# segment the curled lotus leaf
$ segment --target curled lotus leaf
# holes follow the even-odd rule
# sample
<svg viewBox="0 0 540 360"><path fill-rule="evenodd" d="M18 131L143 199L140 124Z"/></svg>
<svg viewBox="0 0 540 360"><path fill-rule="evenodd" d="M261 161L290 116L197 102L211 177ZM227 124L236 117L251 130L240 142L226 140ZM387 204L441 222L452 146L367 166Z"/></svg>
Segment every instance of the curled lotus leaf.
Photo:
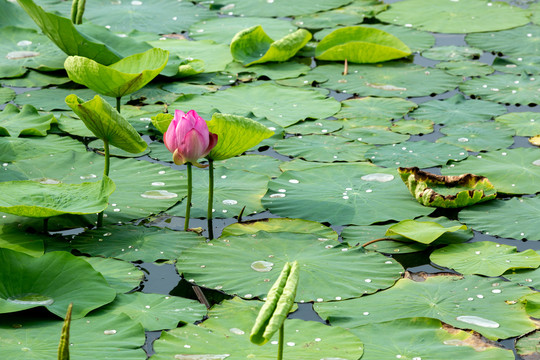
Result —
<svg viewBox="0 0 540 360"><path fill-rule="evenodd" d="M416 167L406 168L399 167L398 170L402 179L412 194L421 204L425 206L447 208L458 208L467 206L493 199L496 197L497 193L494 187L486 177L472 174L466 174L454 176L448 176L438 175L423 171Z"/></svg>

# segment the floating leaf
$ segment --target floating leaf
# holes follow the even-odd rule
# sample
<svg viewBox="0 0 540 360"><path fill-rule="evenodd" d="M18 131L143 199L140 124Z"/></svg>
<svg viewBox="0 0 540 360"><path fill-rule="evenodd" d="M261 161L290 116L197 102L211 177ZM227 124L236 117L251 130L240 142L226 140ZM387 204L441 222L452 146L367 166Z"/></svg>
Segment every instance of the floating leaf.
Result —
<svg viewBox="0 0 540 360"><path fill-rule="evenodd" d="M292 134L299 134L303 135L318 134L322 134L333 133L343 127L343 122L332 120L307 120L298 123L294 125L287 127L286 132Z"/></svg>
<svg viewBox="0 0 540 360"><path fill-rule="evenodd" d="M48 218L49 217L64 214L87 214L98 213L104 210L108 205L108 201L109 197L115 189L115 185L111 179L105 176L102 181L77 184L68 184L57 181L50 182L45 180L40 182L28 180L0 182L0 192L4 194L0 202L0 211L20 216Z"/></svg>
<svg viewBox="0 0 540 360"><path fill-rule="evenodd" d="M412 135L427 134L432 133L434 129L433 128L433 121L426 119L418 119L416 120L401 120L393 123L391 129L393 131L399 133Z"/></svg>
<svg viewBox="0 0 540 360"><path fill-rule="evenodd" d="M73 320L83 317L90 311L111 302L116 297L116 291L108 286L102 275L97 272L86 262L66 252L58 251L49 253L37 258L22 253L0 248L0 256L4 267L9 270L0 273L2 287L0 287L0 313L9 313L45 305L49 311L63 318L69 304L73 302Z"/></svg>
<svg viewBox="0 0 540 360"><path fill-rule="evenodd" d="M34 107L30 105L24 105L21 111L14 104L7 104L4 109L0 114L0 136L8 136L17 137L21 135L26 136L46 136L51 124L54 120L54 116L52 114L40 115Z"/></svg>
<svg viewBox="0 0 540 360"><path fill-rule="evenodd" d="M45 155L53 157L60 153L72 151L84 153L86 149L83 143L68 137L61 137L57 135L49 135L45 137L24 138L0 137L0 161L6 162L10 162L39 157Z"/></svg>
<svg viewBox="0 0 540 360"><path fill-rule="evenodd" d="M481 56L483 52L481 49L472 47L464 46L460 46L450 45L448 46L439 46L428 49L422 52L422 56L429 59L433 60L446 61L450 60L453 61L458 61L472 59L477 59Z"/></svg>
<svg viewBox="0 0 540 360"><path fill-rule="evenodd" d="M216 5L226 5L220 8L221 13L229 15L252 16L279 17L295 16L332 9L350 3L350 0L298 0L292 3L286 0L276 0L269 2L266 0L239 0L232 4L226 1L221 0L215 3Z"/></svg>
<svg viewBox="0 0 540 360"><path fill-rule="evenodd" d="M32 88L45 87L51 85L60 85L68 83L70 80L65 74L64 72L41 72L32 70L28 70L25 74L19 77L1 79L0 83L5 86L15 87ZM46 41L49 42L48 38Z"/></svg>
<svg viewBox="0 0 540 360"><path fill-rule="evenodd" d="M376 17L381 21L434 32L449 33L462 33L494 31L517 27L529 23L530 12L503 2L487 2L480 0L457 1L435 0L409 0L404 2L392 3L388 10L380 13Z"/></svg>
<svg viewBox="0 0 540 360"><path fill-rule="evenodd" d="M235 60L241 62L246 66L273 61L286 61L295 55L312 37L310 32L304 29L300 29L286 36L279 40L275 41L266 34L261 25L257 25L241 31L235 35L231 42L231 53Z"/></svg>
<svg viewBox="0 0 540 360"><path fill-rule="evenodd" d="M5 248L30 255L35 257L40 256L44 253L44 241L48 240L49 236L45 234L38 234L25 231L15 223L0 224L0 248Z"/></svg>
<svg viewBox="0 0 540 360"><path fill-rule="evenodd" d="M528 55L540 56L540 49L537 44L540 37L540 26L529 24L508 30L492 32L485 32L469 34L465 37L466 42L471 45L487 51L499 52L511 57L525 57Z"/></svg>
<svg viewBox="0 0 540 360"><path fill-rule="evenodd" d="M460 89L466 94L492 101L510 104L540 104L540 95L537 90L540 86L540 79L524 74L517 76L513 74L501 74L487 77L473 78L460 85Z"/></svg>
<svg viewBox="0 0 540 360"><path fill-rule="evenodd" d="M506 149L502 151L494 151L480 154L476 156L472 156L463 161L451 164L447 167L441 169L442 175L456 175L470 172L487 177L499 193L514 194L533 194L540 191L540 182L537 181L540 175L540 155L536 149L530 148L516 148L514 149Z"/></svg>
<svg viewBox="0 0 540 360"><path fill-rule="evenodd" d="M71 242L71 247L81 252L95 256L99 256L112 257L129 261L133 261L154 262L160 260L176 259L185 249L197 245L201 242L201 238L194 233L190 232L179 232L167 229L162 229L155 227L151 227L128 225L120 226L110 225L97 229L88 231L76 236Z"/></svg>
<svg viewBox="0 0 540 360"><path fill-rule="evenodd" d="M486 177L470 174L470 173L457 176L446 176L438 175L423 171L417 167L407 168L400 167L398 170L403 181L412 194L419 202L425 206L448 208L459 208L490 200L495 198L497 193L494 187Z"/></svg>
<svg viewBox="0 0 540 360"><path fill-rule="evenodd" d="M1 105L13 100L14 99L16 94L14 90L10 89L11 88L0 87L0 105Z"/></svg>
<svg viewBox="0 0 540 360"><path fill-rule="evenodd" d="M525 306L514 303L524 296L533 293L528 289L496 278L492 279L472 275L462 278L455 276L433 276L420 283L407 279L401 279L390 289L360 298L329 303L315 304L314 309L324 319L328 319L332 325L350 328L363 325L413 317L427 317L437 319L454 327L473 330L490 339L503 339L527 333L535 329L534 323L530 320L525 311Z"/></svg>
<svg viewBox="0 0 540 360"><path fill-rule="evenodd" d="M540 255L530 248L518 253L515 246L500 244L489 241L460 244L453 244L440 249L435 250L430 256L430 260L434 263L454 270L462 274L475 274L489 276L493 277L501 275L509 269L536 268L540 267Z"/></svg>
<svg viewBox="0 0 540 360"><path fill-rule="evenodd" d="M391 286L402 271L400 265L380 254L373 252L366 252L360 248L348 248L331 239L321 238L318 234L282 232L267 232L262 230L255 233L236 236L223 236L209 244L201 244L183 252L176 264L178 271L187 279L192 279L199 285L220 290L246 298L258 297L263 298L277 278L284 263L296 260L303 265L299 268L301 280L297 290L297 302L337 300L359 296ZM321 260L326 264L325 268L320 267ZM337 277L341 278L338 282L331 280Z"/></svg>
<svg viewBox="0 0 540 360"><path fill-rule="evenodd" d="M462 147L466 150L471 151L483 151L496 150L511 146L514 142L513 136L516 132L502 124L491 122L481 121L483 122L473 122L454 124L449 124L440 130L445 136L435 140L439 143L446 143Z"/></svg>
<svg viewBox="0 0 540 360"><path fill-rule="evenodd" d="M319 236L318 241L338 240L338 234L330 228L322 224L317 222L300 219L269 218L267 219L249 223L235 223L228 226L223 229L222 234L223 237L232 236L237 236L247 234L255 234L260 231L264 231L268 233L284 232L297 233L307 233Z"/></svg>
<svg viewBox="0 0 540 360"><path fill-rule="evenodd" d="M141 347L145 341L145 335L144 330L140 324L133 321L125 314L118 315L90 315L82 319L72 320L70 328L70 354L73 359L83 360L106 359L113 354L116 360L145 360L147 356ZM20 314L12 316L3 315L0 321L0 345L2 349L2 354L11 360L27 360L29 353L37 356L42 360L58 360L57 353L57 345L62 326L62 321L48 318L25 317Z"/></svg>
<svg viewBox="0 0 540 360"><path fill-rule="evenodd" d="M41 7L36 5L32 0L18 0L19 5L22 7L41 29L62 51L68 55L74 55L83 56L94 60L101 64L108 65L118 61L122 56L117 52L105 44L93 40L93 39L77 29L69 19L57 15L49 12L45 12Z"/></svg>
<svg viewBox="0 0 540 360"><path fill-rule="evenodd" d="M423 140L414 142L410 141L399 144L385 145L373 148L367 151L365 157L370 160L376 165L394 168L398 166L414 166L420 168L426 168L445 164L452 159L458 161L467 157L468 153L462 149L453 145L438 143L433 143Z"/></svg>
<svg viewBox="0 0 540 360"><path fill-rule="evenodd" d="M373 63L386 61L407 56L411 54L410 49L400 40L396 37L382 30L357 26L337 29L322 39L318 44L316 50L316 58L320 60L329 60L334 61L347 60L351 62L362 63Z"/></svg>
<svg viewBox="0 0 540 360"><path fill-rule="evenodd" d="M141 270L131 263L124 261L109 258L97 257L80 257L89 263L97 272L101 273L109 285L111 287L116 290L117 293L124 293L132 290L138 287L145 277L145 273Z"/></svg>
<svg viewBox="0 0 540 360"><path fill-rule="evenodd" d="M278 278L268 292L266 301L260 310L250 333L250 341L255 344L259 345L263 345L268 342L277 331L284 326L284 323L294 303L297 287L299 280L299 276L298 261L292 263L286 262Z"/></svg>
<svg viewBox="0 0 540 360"><path fill-rule="evenodd" d="M192 323L202 320L207 311L206 307L198 301L174 296L167 296L159 294L150 294L138 292L127 294L119 294L114 301L99 311L111 315L119 315L123 313L142 325L146 331L154 331L164 329L172 329L177 327L179 322L186 323Z"/></svg>
<svg viewBox="0 0 540 360"><path fill-rule="evenodd" d="M459 215L460 221L464 223L478 231L482 231L490 235L506 238L534 240L540 240L540 235L537 230L536 221L540 215L540 196L532 198L514 198L507 200L496 200L461 211ZM509 222L509 218L513 220Z"/></svg>
<svg viewBox="0 0 540 360"><path fill-rule="evenodd" d="M250 342L249 333L258 312L263 303L259 301L245 301L238 298L234 298L215 305L209 312L209 319L198 325L190 324L167 332L163 332L160 338L154 342L154 349L156 353L152 358L158 360L172 359L176 357L182 359L205 359L220 360L237 358L241 359L250 357L274 359L276 355L276 340L265 346L259 346ZM338 327L330 326L314 321L305 321L297 319L287 319L284 334L287 343L284 352L287 359L330 359L338 357L340 359L358 359L362 354L363 348L361 340L344 329ZM208 346L214 344L219 346Z"/></svg>
<svg viewBox="0 0 540 360"><path fill-rule="evenodd" d="M275 133L255 120L240 116L227 114L214 113L211 120L208 123L208 128L210 132L218 135L218 143L206 157L213 160L224 160L241 154L259 143L263 140L272 136Z"/></svg>
<svg viewBox="0 0 540 360"><path fill-rule="evenodd" d="M496 70L487 64L481 62L475 61L459 60L461 61L454 61L442 62L438 63L435 67L442 70L452 75L467 77L482 76L487 75L492 73Z"/></svg>
<svg viewBox="0 0 540 360"><path fill-rule="evenodd" d="M368 97L348 99L342 102L342 109L334 116L339 119L371 119L375 118L391 120L394 119L398 119L404 116L412 110L418 107L414 102L399 98L380 98L368 96Z"/></svg>
<svg viewBox="0 0 540 360"><path fill-rule="evenodd" d="M495 116L506 113L507 109L504 105L498 104L488 101L467 99L461 94L457 94L445 100L433 100L423 103L415 110L409 114L410 117L418 119L427 119L439 124L459 124L465 122L479 122L483 120L488 120Z"/></svg>
<svg viewBox="0 0 540 360"><path fill-rule="evenodd" d="M535 358L540 357L540 332L535 331L525 336L517 339L515 347L516 347L516 351L521 357L525 359L530 358L534 359Z"/></svg>
<svg viewBox="0 0 540 360"><path fill-rule="evenodd" d="M66 102L92 132L99 138L121 149L131 153L138 153L146 149L147 145L131 124L124 119L116 110L97 94L93 99L86 102L73 94L66 97Z"/></svg>
<svg viewBox="0 0 540 360"><path fill-rule="evenodd" d="M343 225L348 224L366 225L382 221L408 219L431 213L432 209L422 206L412 199L397 177L397 172L392 169L384 169L366 163L352 164L328 165L306 169L301 171L286 171L276 179L268 182L268 191L261 202L274 214L287 217L300 217L304 219Z"/></svg>
<svg viewBox="0 0 540 360"><path fill-rule="evenodd" d="M450 227L445 227L436 222L411 220L402 220L397 224L390 226L386 232L386 235L400 235L423 244L430 244L446 232L454 232L460 230L465 230L468 228L464 225L458 225Z"/></svg>
<svg viewBox="0 0 540 360"><path fill-rule="evenodd" d="M540 134L540 118L536 112L514 112L506 114L497 117L493 120L502 123L515 130L515 134L519 136L534 136Z"/></svg>
<svg viewBox="0 0 540 360"><path fill-rule="evenodd" d="M393 132L385 126L366 126L362 127L350 128L336 132L336 134L350 139L357 140L363 143L378 145L389 144L397 144L408 140L410 136Z"/></svg>
<svg viewBox="0 0 540 360"><path fill-rule="evenodd" d="M106 66L86 57L78 56L71 56L66 59L64 66L71 80L77 83L84 85L100 94L117 98L137 91L149 82L161 72L167 63L169 54L168 51L156 48L153 48L143 53L132 55L110 65Z"/></svg>

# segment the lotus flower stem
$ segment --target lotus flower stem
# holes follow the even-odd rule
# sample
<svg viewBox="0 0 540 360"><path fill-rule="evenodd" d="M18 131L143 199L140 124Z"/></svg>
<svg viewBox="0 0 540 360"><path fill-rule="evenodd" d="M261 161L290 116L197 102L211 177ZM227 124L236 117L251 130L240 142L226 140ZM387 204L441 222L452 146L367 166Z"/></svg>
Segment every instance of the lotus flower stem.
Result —
<svg viewBox="0 0 540 360"><path fill-rule="evenodd" d="M79 0L74 0L72 1L71 14L71 20L73 24L76 24L77 13Z"/></svg>
<svg viewBox="0 0 540 360"><path fill-rule="evenodd" d="M188 186L187 193L186 207L185 218L184 231L187 231L189 227L190 214L192 195L192 164L189 162L186 163L187 167L187 188Z"/></svg>
<svg viewBox="0 0 540 360"><path fill-rule="evenodd" d="M283 322L279 330L278 349L277 360L282 360L283 358L283 352L284 334L284 322Z"/></svg>
<svg viewBox="0 0 540 360"><path fill-rule="evenodd" d="M120 113L121 103L121 97L116 97L116 109L118 112L119 113Z"/></svg>
<svg viewBox="0 0 540 360"><path fill-rule="evenodd" d="M213 208L213 202L214 180L214 169L213 160L209 158L209 166L208 170L209 176L208 201L207 217L208 227L208 240L212 240L214 236L213 233L213 214L212 210Z"/></svg>
<svg viewBox="0 0 540 360"><path fill-rule="evenodd" d="M104 175L107 176L109 175L110 163L110 153L109 142L104 140L104 148L105 160L104 171ZM102 226L103 225L103 221L104 211L103 211L98 214L97 226L98 228Z"/></svg>

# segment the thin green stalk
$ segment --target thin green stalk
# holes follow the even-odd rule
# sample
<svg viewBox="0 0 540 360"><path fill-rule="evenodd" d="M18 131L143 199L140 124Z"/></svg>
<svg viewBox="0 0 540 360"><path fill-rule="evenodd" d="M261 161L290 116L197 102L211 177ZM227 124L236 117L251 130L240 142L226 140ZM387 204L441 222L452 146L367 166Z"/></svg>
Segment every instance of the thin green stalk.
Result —
<svg viewBox="0 0 540 360"><path fill-rule="evenodd" d="M187 194L186 207L185 218L184 231L187 231L189 227L190 211L191 207L192 193L192 164L188 162L187 164L186 162L187 168L187 177L188 175L187 184L188 190Z"/></svg>
<svg viewBox="0 0 540 360"><path fill-rule="evenodd" d="M104 140L104 146L105 160L104 171L104 175L107 176L109 175L110 163L110 150L108 141ZM102 227L103 223L103 219L104 213L103 211L98 214L97 224L97 228Z"/></svg>
<svg viewBox="0 0 540 360"><path fill-rule="evenodd" d="M74 0L72 1L71 14L71 20L73 24L76 24L76 20L77 16L78 6L79 0Z"/></svg>
<svg viewBox="0 0 540 360"><path fill-rule="evenodd" d="M208 226L208 240L212 240L214 236L213 233L213 211L212 213L213 206L213 202L214 180L214 169L213 160L209 159L209 166L208 170L209 174L209 178L208 201L207 218Z"/></svg>
<svg viewBox="0 0 540 360"><path fill-rule="evenodd" d="M85 4L86 0L79 0L78 2L76 18L75 20L76 20L75 24L82 24L82 20L85 8Z"/></svg>
<svg viewBox="0 0 540 360"><path fill-rule="evenodd" d="M121 97L116 97L116 109L118 112L119 113L120 113L121 101Z"/></svg>
<svg viewBox="0 0 540 360"><path fill-rule="evenodd" d="M277 360L282 360L283 358L283 352L284 334L284 323L283 323L280 328L279 331L278 349Z"/></svg>

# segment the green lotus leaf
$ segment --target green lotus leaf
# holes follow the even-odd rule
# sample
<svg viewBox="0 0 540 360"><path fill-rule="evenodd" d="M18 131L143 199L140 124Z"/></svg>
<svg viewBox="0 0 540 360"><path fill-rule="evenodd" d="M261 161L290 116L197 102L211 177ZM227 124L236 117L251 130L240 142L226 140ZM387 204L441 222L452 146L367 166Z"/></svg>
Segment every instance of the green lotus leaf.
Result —
<svg viewBox="0 0 540 360"><path fill-rule="evenodd" d="M70 328L70 355L72 359L83 360L108 359L123 360L145 360L147 356L141 347L145 341L145 335L143 327L124 314L117 314L96 315L92 314L82 319L72 320ZM0 318L0 345L2 349L2 355L11 360L27 360L31 359L50 360L58 360L57 350L63 321L49 318L31 316L25 317L17 314L15 315L5 315Z"/></svg>
<svg viewBox="0 0 540 360"><path fill-rule="evenodd" d="M138 292L117 295L115 301L100 309L99 312L111 315L119 315L123 313L127 315L135 321L141 323L146 331L154 331L164 329L172 329L177 327L179 322L186 323L193 323L201 320L206 316L207 310L205 306L196 300L158 294L150 294Z"/></svg>
<svg viewBox="0 0 540 360"><path fill-rule="evenodd" d="M539 55L524 55L526 56L511 57L507 57L503 58L497 57L493 60L492 66L495 70L503 73L520 74L525 73L529 75L535 75L540 73L539 59Z"/></svg>
<svg viewBox="0 0 540 360"><path fill-rule="evenodd" d="M2 25L2 27L7 26L17 26L25 28L36 28L35 24L21 8L15 3L5 0L7 1L0 1L0 22Z"/></svg>
<svg viewBox="0 0 540 360"><path fill-rule="evenodd" d="M98 257L80 257L89 263L97 272L101 273L109 285L119 293L124 293L130 291L139 286L139 284L143 281L145 276L144 272L131 263L125 261L108 258ZM49 246L52 244L49 241Z"/></svg>
<svg viewBox="0 0 540 360"><path fill-rule="evenodd" d="M284 322L294 304L299 277L298 263L295 261L292 263L286 262L278 278L268 292L267 299L260 310L250 333L250 341L255 344L259 345L263 345L268 342L277 331L284 326Z"/></svg>
<svg viewBox="0 0 540 360"><path fill-rule="evenodd" d="M464 46L460 46L450 45L448 46L439 46L428 49L422 52L422 56L429 59L433 60L446 61L458 61L472 59L477 59L481 56L483 52L481 49L472 47Z"/></svg>
<svg viewBox="0 0 540 360"><path fill-rule="evenodd" d="M51 85L61 85L70 82L70 80L65 73L61 72L41 72L33 70L28 70L25 74L19 77L1 79L0 83L5 86L15 87L30 88L34 88L45 87ZM49 42L48 38L46 41Z"/></svg>
<svg viewBox="0 0 540 360"><path fill-rule="evenodd" d="M400 97L404 98L437 94L452 90L461 82L460 78L449 74L439 69L425 67L405 62L392 61L378 64L348 64L348 74L343 75L343 64L337 64L319 65L310 72L310 76L319 75L324 76L329 80L320 85L322 87L350 94L360 94L364 96L391 97Z"/></svg>
<svg viewBox="0 0 540 360"><path fill-rule="evenodd" d="M236 236L222 236L220 239L185 250L179 258L176 265L178 271L187 279L191 279L201 286L222 290L230 294L237 294L247 299L257 297L262 298L266 296L271 286L276 280L285 262L297 261L302 265L299 270L301 279L297 291L297 302L338 300L375 292L393 285L402 270L400 265L382 255L375 252L367 252L360 248L350 248L332 239L321 237L317 234L282 232L267 232L261 230L254 234L247 234ZM327 264L324 268L320 266L321 262ZM340 278L339 283L331 279Z"/></svg>
<svg viewBox="0 0 540 360"><path fill-rule="evenodd" d="M214 306L209 312L209 319L198 325L191 324L162 333L161 337L153 343L156 354L152 356L152 360L181 359L210 359L215 360L256 358L261 359L275 359L277 350L277 339L264 346L259 346L250 342L249 338L250 330L263 303L259 301L245 301L238 298L233 298ZM284 338L287 343L284 347L284 359L359 359L362 355L363 346L361 340L346 330L335 326L330 326L314 321L305 321L298 319L287 319L285 323Z"/></svg>
<svg viewBox="0 0 540 360"><path fill-rule="evenodd" d="M73 151L83 153L87 151L83 143L68 137L61 137L57 135L49 135L45 137L36 137L28 138L0 137L0 161L6 162L10 162L39 157L46 155L53 157L60 153Z"/></svg>
<svg viewBox="0 0 540 360"><path fill-rule="evenodd" d="M342 109L334 116L339 119L371 119L375 118L391 120L394 119L398 119L404 116L412 110L418 107L414 102L399 98L381 98L368 96L368 97L349 99L342 102ZM350 127L356 127L351 124Z"/></svg>
<svg viewBox="0 0 540 360"><path fill-rule="evenodd" d="M24 105L21 111L14 104L7 104L3 111L0 114L0 136L8 136L17 137L21 135L26 136L46 136L51 124L54 120L53 114L41 115L38 112L32 105Z"/></svg>
<svg viewBox="0 0 540 360"><path fill-rule="evenodd" d="M509 269L521 269L525 268L532 269L540 267L540 255L532 249L528 249L518 253L515 246L500 244L488 241L461 244L453 244L440 249L435 250L430 256L430 260L434 263L454 270L462 274L475 274L495 277L501 275Z"/></svg>
<svg viewBox="0 0 540 360"><path fill-rule="evenodd" d="M454 61L440 62L434 67L440 69L452 75L467 77L482 76L487 75L492 73L496 70L489 65L481 62L475 61L462 60L458 61Z"/></svg>
<svg viewBox="0 0 540 360"><path fill-rule="evenodd" d="M117 184L117 189L109 198L110 206L105 211L105 223L125 222L149 216L169 209L186 195L185 180L181 179L178 172L164 165L131 159L120 159L112 157L110 167L110 178ZM67 183L79 183L94 179L103 172L103 157L91 152L72 152L56 153L52 157L42 150L46 155L39 158L18 161L5 167L2 173L2 180L38 180L61 181ZM95 216L85 218L91 222L95 221ZM49 135L43 139L49 138L54 135ZM201 171L202 175L207 175Z"/></svg>
<svg viewBox="0 0 540 360"><path fill-rule="evenodd" d="M90 214L100 212L107 208L109 196L115 191L115 183L109 178L105 176L102 181L77 184L68 184L57 181L49 181L45 180L39 181L24 180L16 181L8 181L0 182L0 192L4 194L0 200L0 211L20 216L35 217L41 217L45 218L65 214Z"/></svg>
<svg viewBox="0 0 540 360"><path fill-rule="evenodd" d="M343 225L349 224L366 225L381 221L411 219L421 215L428 215L432 210L421 205L411 199L410 195L402 185L395 170L381 168L365 163L328 165L299 170L291 170L283 172L277 179L271 180L268 184L268 191L262 200L263 205L274 214L286 217L295 217L317 221Z"/></svg>
<svg viewBox="0 0 540 360"><path fill-rule="evenodd" d="M394 132L411 135L429 134L433 132L434 128L434 124L432 120L424 119L407 120L403 119L405 120L400 120L392 124L391 129Z"/></svg>
<svg viewBox="0 0 540 360"><path fill-rule="evenodd" d="M396 37L382 30L358 26L339 28L323 38L318 44L316 50L316 59L323 60L337 61L346 60L357 63L376 63L404 57L411 54L411 50L400 40Z"/></svg>
<svg viewBox="0 0 540 360"><path fill-rule="evenodd" d="M540 134L540 118L536 112L514 112L506 114L497 117L493 120L502 123L515 130L516 135L521 136L534 136Z"/></svg>
<svg viewBox="0 0 540 360"><path fill-rule="evenodd" d="M493 151L472 156L461 162L452 163L448 166L441 169L442 175L456 175L470 172L487 177L499 193L514 194L533 194L540 191L540 183L538 179L540 176L540 155L537 149L531 148L516 148L514 149L505 149L501 151Z"/></svg>
<svg viewBox="0 0 540 360"><path fill-rule="evenodd" d="M258 122L248 118L240 116L228 114L214 113L211 120L208 123L208 128L210 132L218 135L218 141L216 145L206 157L213 160L223 160L237 156L248 150L259 143L263 140L272 136L274 132Z"/></svg>
<svg viewBox="0 0 540 360"><path fill-rule="evenodd" d="M540 357L540 331L533 331L532 333L518 339L517 340L515 345L517 353L524 359L530 358L534 359L536 357Z"/></svg>
<svg viewBox="0 0 540 360"><path fill-rule="evenodd" d="M66 97L66 102L92 132L100 139L107 142L116 147L131 153L138 153L146 149L147 145L131 124L124 119L110 104L97 95L93 99L86 102L73 94Z"/></svg>
<svg viewBox="0 0 540 360"><path fill-rule="evenodd" d="M227 65L226 70L234 74L245 82L245 77L253 77L258 79L262 77L266 77L275 80L286 80L295 79L302 75L308 74L311 69L308 65L291 60L283 63L269 63L253 65L248 68L237 62L233 62Z"/></svg>
<svg viewBox="0 0 540 360"><path fill-rule="evenodd" d="M538 288L540 284L540 267L535 269L511 269L506 272L502 275L503 278L508 280L512 282L523 286L527 286L531 288Z"/></svg>
<svg viewBox="0 0 540 360"><path fill-rule="evenodd" d="M221 167L231 170L240 170L270 177L278 176L282 173L279 168L281 161L271 156L250 154L227 159L214 164L216 168Z"/></svg>
<svg viewBox="0 0 540 360"><path fill-rule="evenodd" d="M339 121L331 120L306 120L293 125L286 128L286 132L290 134L310 135L315 134L322 134L333 133L343 128L343 122Z"/></svg>
<svg viewBox="0 0 540 360"><path fill-rule="evenodd" d="M439 143L447 143L461 147L468 151L486 151L502 149L509 147L514 143L514 137L515 131L501 123L489 122L485 121L479 122L471 122L447 125L440 130L440 132L447 135L436 140Z"/></svg>
<svg viewBox="0 0 540 360"><path fill-rule="evenodd" d="M447 228L436 222L428 221L419 221L406 219L408 220L403 220L396 224L389 227L385 235L400 235L409 239L425 244L430 244L444 234L448 232L454 232L460 230L465 230L468 228L464 225L458 225Z"/></svg>
<svg viewBox="0 0 540 360"><path fill-rule="evenodd" d="M224 5L220 9L221 13L229 15L249 16L282 17L302 15L322 11L328 10L345 5L351 2L350 0L299 0L292 2L285 0L275 0L269 3L267 0L239 0L232 4L225 0L220 0L215 2L216 5Z"/></svg>
<svg viewBox="0 0 540 360"><path fill-rule="evenodd" d="M494 103L490 101L465 99L462 94L457 94L445 100L433 100L423 103L415 110L409 114L410 117L418 119L427 119L439 124L457 124L465 122L479 122L483 120L490 120L492 117L504 114L508 111L504 105Z"/></svg>
<svg viewBox="0 0 540 360"><path fill-rule="evenodd" d="M422 205L426 206L448 208L459 208L494 199L497 195L495 188L486 177L470 174L465 174L457 176L448 176L438 175L423 171L416 167L408 168L399 167L398 170L403 181L412 194Z"/></svg>
<svg viewBox="0 0 540 360"><path fill-rule="evenodd" d="M93 98L96 94L93 90L86 88L75 89L56 87L54 88L44 88L23 93L17 94L17 95L14 101L17 105L22 106L26 104L29 104L35 107L41 111L63 110L70 111L70 107L66 104L65 99L69 95L74 94L80 98L85 99ZM115 98L103 96L106 101L112 104L114 104L116 100ZM122 105L129 100L126 96L125 101L122 100Z"/></svg>
<svg viewBox="0 0 540 360"><path fill-rule="evenodd" d="M380 13L375 17L384 22L402 25L428 31L446 33L459 33L482 32L501 30L517 27L529 23L530 12L503 2L487 2L480 0L457 1L435 0L409 0L404 2L392 3L388 10Z"/></svg>
<svg viewBox="0 0 540 360"><path fill-rule="evenodd" d="M224 228L222 232L222 236L237 236L247 234L255 234L260 231L271 232L311 233L310 234L319 236L318 240L322 241L331 240L338 241L338 234L332 229L322 224L317 222L300 219L269 218L267 219L249 223L238 223L232 224Z"/></svg>
<svg viewBox="0 0 540 360"><path fill-rule="evenodd" d="M386 145L370 148L364 156L376 165L394 168L397 166L405 166L422 168L443 165L452 160L458 161L467 158L468 154L465 150L453 145L441 143L433 143L423 140L419 141L409 141L398 144Z"/></svg>
<svg viewBox="0 0 540 360"><path fill-rule="evenodd" d="M249 17L221 17L198 22L190 27L189 36L196 40L210 40L224 44L229 45L234 36L239 32L245 29L258 25L262 26L270 37L280 39L297 30L297 27L291 24L290 20L258 17Z"/></svg>
<svg viewBox="0 0 540 360"><path fill-rule="evenodd" d="M161 72L167 63L169 55L168 51L157 48L153 48L145 52L133 55L124 58L119 61L107 66L99 63L89 58L80 56L71 56L66 59L64 65L70 79L75 82L83 85L95 91L100 94L117 98L137 91L149 82Z"/></svg>
<svg viewBox="0 0 540 360"><path fill-rule="evenodd" d="M460 85L460 90L467 95L476 97L491 101L508 104L540 104L540 95L537 90L540 86L540 80L534 76L530 76L525 73L518 77L513 74L501 74L469 79Z"/></svg>
<svg viewBox="0 0 540 360"><path fill-rule="evenodd" d="M15 223L5 223L0 225L0 248L5 248L27 254L33 256L41 256L44 252L44 241L49 240L49 235L32 233L25 231Z"/></svg>
<svg viewBox="0 0 540 360"><path fill-rule="evenodd" d="M259 24L250 28L245 29L236 34L232 40L230 45L232 57L246 66L273 61L286 61L292 57L310 40L312 36L310 32L304 29L300 29L292 33L287 35L279 40L275 41L268 36Z"/></svg>
<svg viewBox="0 0 540 360"><path fill-rule="evenodd" d="M487 51L500 52L506 56L514 58L519 57L521 58L520 62L524 61L528 56L540 56L540 49L538 46L538 40L540 36L540 26L530 24L507 30L491 32L485 32L469 34L465 37L466 43Z"/></svg>
<svg viewBox="0 0 540 360"><path fill-rule="evenodd" d="M540 234L537 230L536 221L540 215L540 195L532 198L525 197L517 198L515 197L508 200L495 200L485 204L481 204L461 211L459 215L460 221L464 223L478 231L482 231L489 235L515 239L540 240ZM509 222L509 218L514 220Z"/></svg>
<svg viewBox="0 0 540 360"><path fill-rule="evenodd" d="M0 90L0 105L2 105L14 99L16 94L15 91L9 88L1 87Z"/></svg>
<svg viewBox="0 0 540 360"><path fill-rule="evenodd" d="M28 14L41 29L62 51L68 55L74 55L83 56L94 60L101 64L109 65L123 58L119 53L105 44L95 40L91 37L80 31L74 26L70 19L45 11L31 0L18 0L19 4Z"/></svg>
<svg viewBox="0 0 540 360"><path fill-rule="evenodd" d="M327 135L310 135L299 137L291 137L279 140L275 144L275 151L283 155L300 157L306 160L311 161L329 162L342 161L353 162L366 160L365 153L372 148L371 146L339 136Z"/></svg>
<svg viewBox="0 0 540 360"><path fill-rule="evenodd" d="M489 360L493 359L504 360L514 360L513 350L503 348L482 339L478 336L467 331L461 331L443 324L438 320L425 317L416 317L371 324L354 327L349 330L364 341L364 353L361 360L400 359L427 359L434 357L440 360L464 359L473 360Z"/></svg>
<svg viewBox="0 0 540 360"><path fill-rule="evenodd" d="M495 278L488 278L472 275L462 278L455 276L431 276L421 283L408 279L401 279L391 288L372 295L337 302L314 304L314 310L324 319L329 320L332 325L351 328L363 325L413 317L426 317L438 319L443 322L457 328L473 330L490 339L502 339L522 335L535 329L535 325L526 313L524 305L517 302L521 297L534 293L530 289Z"/></svg>
<svg viewBox="0 0 540 360"><path fill-rule="evenodd" d="M37 258L22 253L0 248L0 259L6 271L0 272L0 313L10 313L40 306L45 306L50 311L63 319L69 303L73 303L72 318L77 319L83 317L90 311L113 301L117 292L109 286L101 274L97 272L85 261L74 256L69 253L60 251L51 252Z"/></svg>
<svg viewBox="0 0 540 360"><path fill-rule="evenodd" d="M356 140L360 142L374 145L395 144L407 141L410 137L409 135L401 134L392 131L388 128L384 126L363 126L365 127L348 128L334 133L349 139Z"/></svg>
<svg viewBox="0 0 540 360"><path fill-rule="evenodd" d="M114 225L109 225L94 230L90 230L82 234L76 236L71 242L71 247L83 253L98 256L112 257L129 261L135 261L152 262L160 260L176 259L186 249L198 245L203 239L192 232L179 232L162 228L129 225L125 225L121 227Z"/></svg>

